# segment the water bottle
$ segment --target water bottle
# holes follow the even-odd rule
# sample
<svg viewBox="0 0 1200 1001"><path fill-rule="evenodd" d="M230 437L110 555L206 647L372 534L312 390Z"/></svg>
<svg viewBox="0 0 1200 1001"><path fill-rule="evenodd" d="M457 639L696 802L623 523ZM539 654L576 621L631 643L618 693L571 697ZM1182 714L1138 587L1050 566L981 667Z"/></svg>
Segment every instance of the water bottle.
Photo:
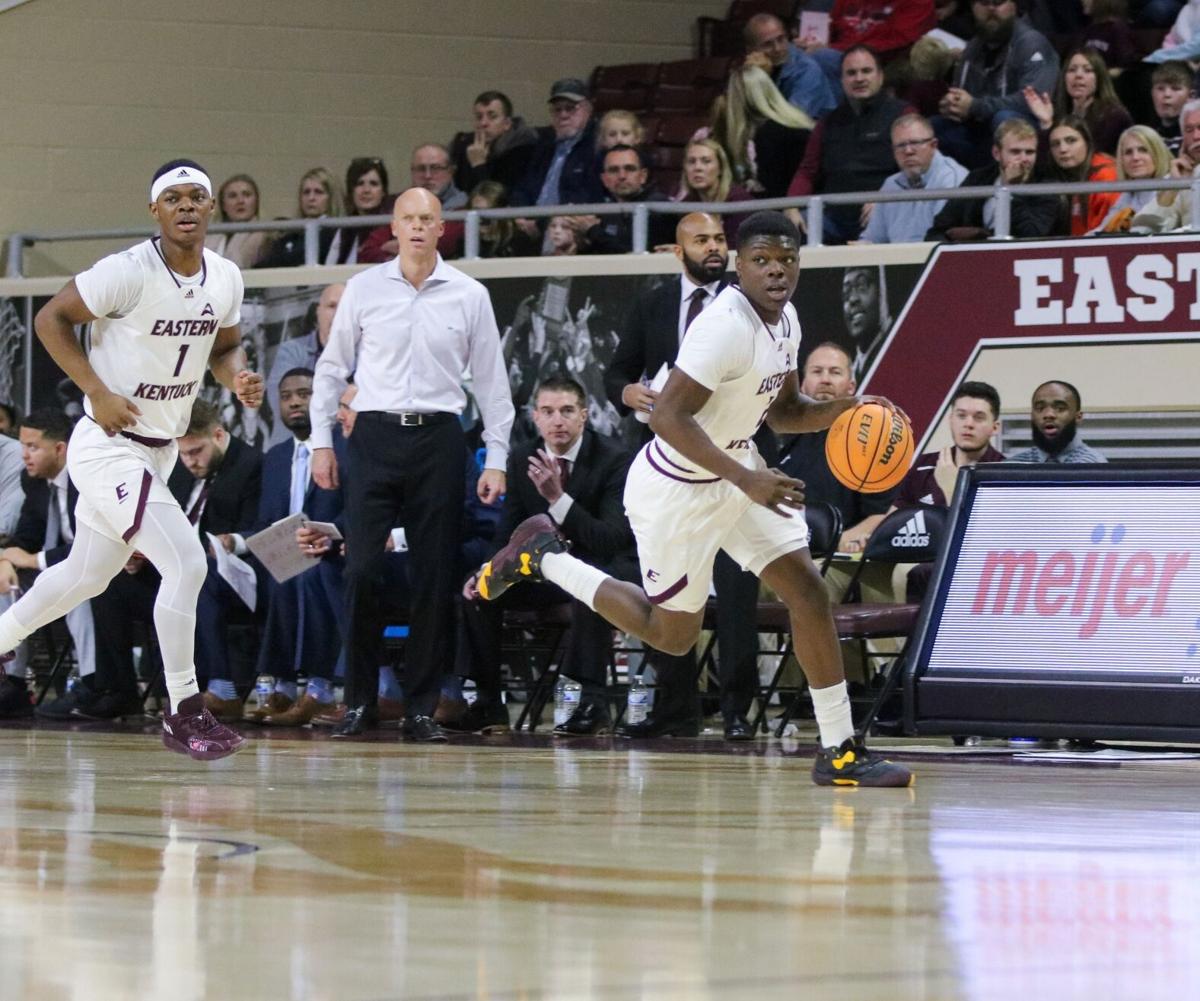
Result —
<svg viewBox="0 0 1200 1001"><path fill-rule="evenodd" d="M478 692L473 680L468 679L463 683L461 692L462 696L468 707L474 705L478 696Z"/></svg>
<svg viewBox="0 0 1200 1001"><path fill-rule="evenodd" d="M640 677L631 681L627 695L626 720L627 724L635 724L642 723L648 716L650 705L650 691Z"/></svg>
<svg viewBox="0 0 1200 1001"><path fill-rule="evenodd" d="M275 677L267 675L260 675L257 679L255 687L257 704L259 708L265 708L269 699L275 688Z"/></svg>
<svg viewBox="0 0 1200 1001"><path fill-rule="evenodd" d="M554 713L553 724L557 727L566 721L564 698L564 692L566 683L566 679L559 675L556 685L554 696Z"/></svg>
<svg viewBox="0 0 1200 1001"><path fill-rule="evenodd" d="M579 682L566 678L563 684L563 722L568 721L580 706L582 694L582 687Z"/></svg>

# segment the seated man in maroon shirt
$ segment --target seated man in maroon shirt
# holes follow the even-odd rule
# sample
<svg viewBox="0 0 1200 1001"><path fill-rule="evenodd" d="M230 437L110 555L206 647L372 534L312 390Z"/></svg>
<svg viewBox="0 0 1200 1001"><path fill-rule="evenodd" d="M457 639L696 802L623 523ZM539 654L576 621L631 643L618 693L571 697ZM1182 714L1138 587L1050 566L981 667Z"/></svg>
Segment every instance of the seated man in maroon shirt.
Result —
<svg viewBox="0 0 1200 1001"><path fill-rule="evenodd" d="M902 508L922 505L949 508L960 467L981 462L1004 461L1005 456L990 444L990 440L999 430L1000 399L996 389L985 382L966 381L959 386L952 399L949 423L953 445L918 456L896 493L887 515ZM933 567L931 563L898 565L893 581L898 600L919 600L928 584ZM885 516L874 516L881 522Z"/></svg>

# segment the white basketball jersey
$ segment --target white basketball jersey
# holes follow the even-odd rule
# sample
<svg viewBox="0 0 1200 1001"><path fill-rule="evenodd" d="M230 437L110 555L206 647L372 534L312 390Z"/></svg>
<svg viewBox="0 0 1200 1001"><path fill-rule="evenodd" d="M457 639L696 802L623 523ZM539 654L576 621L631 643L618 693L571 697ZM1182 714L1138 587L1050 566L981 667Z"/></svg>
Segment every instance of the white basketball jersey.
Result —
<svg viewBox="0 0 1200 1001"><path fill-rule="evenodd" d="M200 390L218 330L239 323L244 284L238 266L204 249L201 272L186 278L170 271L155 238L103 259L74 279L84 304L98 319L92 324L89 362L108 389L132 401L142 412L132 432L151 438L177 438L186 431L194 398ZM90 401L84 400L85 411L91 415Z"/></svg>
<svg viewBox="0 0 1200 1001"><path fill-rule="evenodd" d="M714 443L740 464L749 467L756 453L752 439L780 391L787 374L796 368L801 327L793 304L786 304L779 324L768 328L739 287L729 286L692 322L682 342L675 366L711 391L710 397L694 418ZM702 470L659 438L650 447L658 450L658 459L667 461L672 474L678 479L711 479L711 471Z"/></svg>

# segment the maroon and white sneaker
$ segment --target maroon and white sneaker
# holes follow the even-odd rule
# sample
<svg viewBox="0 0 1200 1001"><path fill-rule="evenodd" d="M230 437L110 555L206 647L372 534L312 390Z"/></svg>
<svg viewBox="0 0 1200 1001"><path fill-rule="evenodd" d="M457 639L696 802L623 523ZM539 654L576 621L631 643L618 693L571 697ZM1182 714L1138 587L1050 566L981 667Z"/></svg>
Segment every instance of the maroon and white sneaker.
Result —
<svg viewBox="0 0 1200 1001"><path fill-rule="evenodd" d="M200 761L215 760L236 752L244 742L244 738L234 730L217 720L205 706L202 694L196 694L182 701L175 713L165 712L163 719L163 743L168 749Z"/></svg>

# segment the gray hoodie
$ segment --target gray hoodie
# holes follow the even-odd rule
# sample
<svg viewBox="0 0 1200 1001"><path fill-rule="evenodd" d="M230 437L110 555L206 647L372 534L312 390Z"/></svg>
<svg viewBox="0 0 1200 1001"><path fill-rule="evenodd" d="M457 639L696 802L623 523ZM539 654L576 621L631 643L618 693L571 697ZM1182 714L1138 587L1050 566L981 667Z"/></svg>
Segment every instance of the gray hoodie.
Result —
<svg viewBox="0 0 1200 1001"><path fill-rule="evenodd" d="M955 78L955 85L967 91L974 99L969 112L969 119L987 124L997 112L1009 110L1031 117L1022 93L1024 87L1029 84L1039 93L1054 94L1059 74L1059 61L1056 51L1049 41L1021 17L1013 24L1013 33L1008 44L999 54L987 50L981 37L976 36L964 50Z"/></svg>

